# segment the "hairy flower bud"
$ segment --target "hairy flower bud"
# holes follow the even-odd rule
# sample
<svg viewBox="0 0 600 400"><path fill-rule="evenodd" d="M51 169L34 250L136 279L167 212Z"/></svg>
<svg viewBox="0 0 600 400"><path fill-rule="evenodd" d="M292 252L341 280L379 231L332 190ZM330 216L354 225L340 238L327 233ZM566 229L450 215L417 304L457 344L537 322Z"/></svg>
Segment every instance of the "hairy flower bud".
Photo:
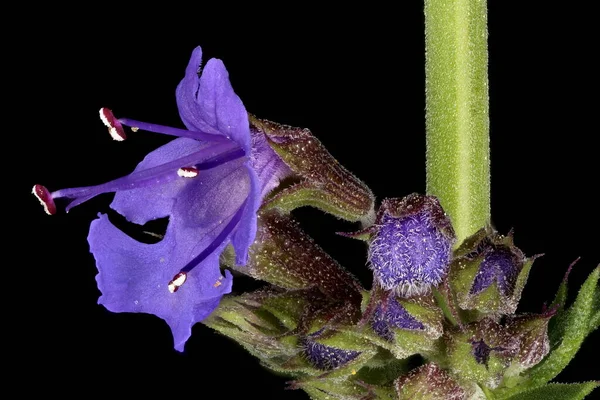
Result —
<svg viewBox="0 0 600 400"><path fill-rule="evenodd" d="M380 305L375 309L371 325L374 331L381 337L389 341L394 341L394 334L393 329L418 330L422 330L425 328L423 324L407 312L405 308L395 299L391 299L386 306Z"/></svg>
<svg viewBox="0 0 600 400"><path fill-rule="evenodd" d="M519 351L515 360L524 368L529 368L538 363L548 354L550 347L548 333L548 324L551 317L555 314L555 310L550 310L542 314L537 315L531 314L518 316L510 319L507 325L508 330L512 336L518 338L519 342Z"/></svg>
<svg viewBox="0 0 600 400"><path fill-rule="evenodd" d="M459 331L447 332L446 338L449 366L451 371L462 378L473 381L491 388L497 387L501 382L506 371L519 350L519 339L513 336L506 326L502 325L491 319L486 318L480 321L469 324Z"/></svg>
<svg viewBox="0 0 600 400"><path fill-rule="evenodd" d="M441 311L436 305L432 296L420 296L407 299L397 297L393 292L386 291L379 287L375 287L370 294L364 293L363 308L364 306L363 323L369 322L371 330L366 330L362 333L372 342L392 353L398 359L403 359L417 353L430 351L434 349L436 341L443 335L443 316Z"/></svg>
<svg viewBox="0 0 600 400"><path fill-rule="evenodd" d="M414 399L427 400L465 400L467 397L467 392L455 381L453 377L434 363L429 363L413 370L409 374L399 377L395 382L396 389L399 399L404 400Z"/></svg>
<svg viewBox="0 0 600 400"><path fill-rule="evenodd" d="M527 259L521 251L514 245L512 235L503 236L488 228L481 230L470 238L455 252L455 256L450 269L450 284L457 298L459 306L466 310L474 310L487 314L511 314L515 311L531 267L536 257Z"/></svg>
<svg viewBox="0 0 600 400"><path fill-rule="evenodd" d="M322 329L312 334L308 335L301 341L305 356L312 365L321 370L327 371L338 368L357 358L361 353L360 351L352 350L347 350L322 344L317 341L318 335L322 333L324 329Z"/></svg>
<svg viewBox="0 0 600 400"><path fill-rule="evenodd" d="M369 251L370 267L378 284L386 290L393 290L401 296L405 297L427 293L434 286L438 285L446 275L455 237L449 218L445 214L436 197L413 194L401 199L388 199L384 200L379 211L375 227L371 230L372 236Z"/></svg>
<svg viewBox="0 0 600 400"><path fill-rule="evenodd" d="M294 184L282 190L266 201L264 208L276 209L286 214L296 208L309 205L348 221L359 221L367 226L372 224L375 215L374 210L375 198L370 189L361 181L353 175L336 160L331 155L309 129L294 127L256 118L250 114L251 128L265 135L270 145L295 174L297 179Z"/></svg>

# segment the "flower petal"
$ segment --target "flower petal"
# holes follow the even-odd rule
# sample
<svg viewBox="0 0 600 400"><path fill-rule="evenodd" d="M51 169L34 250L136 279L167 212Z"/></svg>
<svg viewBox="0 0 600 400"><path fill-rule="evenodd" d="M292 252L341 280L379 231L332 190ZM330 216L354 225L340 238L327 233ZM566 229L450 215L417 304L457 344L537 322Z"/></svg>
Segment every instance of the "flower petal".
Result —
<svg viewBox="0 0 600 400"><path fill-rule="evenodd" d="M146 187L138 189L116 192L111 208L123 215L130 221L137 224L143 224L151 220L168 216L171 212L174 202L178 195L185 186L193 183L194 179L176 179L162 185ZM134 171L140 171L157 166L195 152L206 146L195 140L184 138L178 138L151 152L138 164Z"/></svg>
<svg viewBox="0 0 600 400"><path fill-rule="evenodd" d="M187 67L185 76L178 86L176 92L176 97L181 119L189 130L197 130L209 133L225 135L236 141L249 155L251 146L250 139L249 124L247 112L241 100L235 93L229 81L228 73L221 60L213 59L208 61L200 77L198 75L201 63L202 55L201 48L197 47L194 51Z"/></svg>
<svg viewBox="0 0 600 400"><path fill-rule="evenodd" d="M278 186L283 179L293 174L292 170L285 163L277 153L270 146L264 133L255 129L251 129L251 136L252 150L250 156L252 169L256 172L260 185L260 195L262 199L272 190Z"/></svg>
<svg viewBox="0 0 600 400"><path fill-rule="evenodd" d="M96 278L101 295L98 302L113 312L139 312L153 314L165 320L172 330L175 347L178 351L182 351L185 343L191 334L191 327L211 313L218 304L220 297L231 291L231 275L222 276L219 267L219 251L215 252L201 263L188 277L184 285L175 293L170 293L166 287L180 266L186 262L189 256L189 242L177 232L177 227L171 223L163 240L155 244L142 244L127 236L110 222L106 214L101 214L99 219L93 220L88 238L91 251L95 256L99 272ZM198 240L203 242L210 238L210 234Z"/></svg>
<svg viewBox="0 0 600 400"><path fill-rule="evenodd" d="M217 306L220 296L229 292L231 285L231 276L221 277L219 263L219 255L231 239L224 239L210 255L187 273L187 281L174 293L170 293L167 285L179 271L205 249L210 246L244 203L250 190L250 179L243 159L233 161L203 172L181 188L169 211L170 220L163 240L155 244L142 244L129 237L112 225L104 215L92 223L88 239L93 253L96 259L99 272L97 279L102 295L99 302L113 312L142 312L157 315L168 323L173 333L176 349L181 351L193 325L204 318ZM160 197L162 187L158 186L155 193L147 192L145 197L134 199L139 208L143 201Z"/></svg>
<svg viewBox="0 0 600 400"><path fill-rule="evenodd" d="M257 228L257 213L262 201L260 182L253 168L247 164L246 167L250 181L250 190L244 212L237 228L232 237L232 242L236 255L236 265L244 265L247 263L249 248L255 239Z"/></svg>

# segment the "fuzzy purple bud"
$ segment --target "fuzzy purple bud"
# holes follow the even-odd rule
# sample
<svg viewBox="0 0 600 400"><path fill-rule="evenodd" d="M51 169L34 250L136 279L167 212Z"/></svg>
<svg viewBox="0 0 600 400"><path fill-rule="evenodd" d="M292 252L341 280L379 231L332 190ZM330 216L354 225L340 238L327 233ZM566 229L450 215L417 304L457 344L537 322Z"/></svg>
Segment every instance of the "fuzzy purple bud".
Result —
<svg viewBox="0 0 600 400"><path fill-rule="evenodd" d="M305 338L302 342L304 349L304 353L308 361L315 367L321 370L327 371L335 369L344 365L353 360L362 353L359 351L341 349L319 343L313 340L321 334L323 330L322 329Z"/></svg>
<svg viewBox="0 0 600 400"><path fill-rule="evenodd" d="M445 214L438 201L435 197L416 194L412 194L402 199L386 199L382 204L377 220L375 233L369 249L370 266L378 283L386 290L395 290L400 296L409 296L427 293L431 287L439 284L447 273L452 247L455 237L449 218Z"/></svg>
<svg viewBox="0 0 600 400"><path fill-rule="evenodd" d="M487 251L471 288L470 293L475 294L479 293L489 286L496 280L498 288L503 295L508 296L513 292L517 278L522 266L522 257L517 254L507 246L493 246Z"/></svg>
<svg viewBox="0 0 600 400"><path fill-rule="evenodd" d="M407 312L405 308L395 299L390 299L387 305L383 306L379 305L375 310L371 325L374 331L381 337L389 341L394 341L394 336L392 329L421 330L425 328L423 324Z"/></svg>

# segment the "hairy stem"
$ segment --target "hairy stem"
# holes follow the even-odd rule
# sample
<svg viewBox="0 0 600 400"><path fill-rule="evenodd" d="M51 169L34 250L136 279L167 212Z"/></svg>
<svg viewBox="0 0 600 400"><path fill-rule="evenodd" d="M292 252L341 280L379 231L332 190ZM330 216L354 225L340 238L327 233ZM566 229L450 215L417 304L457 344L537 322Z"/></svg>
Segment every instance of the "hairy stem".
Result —
<svg viewBox="0 0 600 400"><path fill-rule="evenodd" d="M466 238L490 222L490 168L489 145L489 107L487 61L487 0L425 0L426 63L426 133L427 151L426 155L427 193L439 198L444 209L451 219L458 238L457 246Z"/></svg>

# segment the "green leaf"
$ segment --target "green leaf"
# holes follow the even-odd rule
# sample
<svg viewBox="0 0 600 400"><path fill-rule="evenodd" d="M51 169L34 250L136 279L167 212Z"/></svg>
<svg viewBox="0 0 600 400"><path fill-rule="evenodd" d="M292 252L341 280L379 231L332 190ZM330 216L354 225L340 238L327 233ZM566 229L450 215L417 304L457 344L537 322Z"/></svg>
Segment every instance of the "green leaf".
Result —
<svg viewBox="0 0 600 400"><path fill-rule="evenodd" d="M541 399L548 400L579 400L584 398L600 385L598 382L584 382L586 383L566 384L553 383L538 388L520 393L517 394L508 398L510 400L537 400Z"/></svg>
<svg viewBox="0 0 600 400"><path fill-rule="evenodd" d="M592 309L595 310L590 319L589 327L588 329L589 333L590 333L597 329L600 325L600 289L597 287L594 293Z"/></svg>
<svg viewBox="0 0 600 400"><path fill-rule="evenodd" d="M583 284L575 301L568 311L564 334L561 342L538 364L526 373L522 384L511 388L501 388L495 391L499 399L505 399L518 393L540 387L557 376L568 364L574 357L590 331L590 320L596 312L593 308L596 302L596 293L598 289L598 280L600 273L600 268L596 268Z"/></svg>
<svg viewBox="0 0 600 400"><path fill-rule="evenodd" d="M557 313L550 321L548 330L549 334L551 348L554 348L560 341L563 337L567 318L566 304L568 292L568 277L574 265L580 259L578 258L569 266L562 281L556 294L555 298L549 307L549 309L557 308Z"/></svg>

